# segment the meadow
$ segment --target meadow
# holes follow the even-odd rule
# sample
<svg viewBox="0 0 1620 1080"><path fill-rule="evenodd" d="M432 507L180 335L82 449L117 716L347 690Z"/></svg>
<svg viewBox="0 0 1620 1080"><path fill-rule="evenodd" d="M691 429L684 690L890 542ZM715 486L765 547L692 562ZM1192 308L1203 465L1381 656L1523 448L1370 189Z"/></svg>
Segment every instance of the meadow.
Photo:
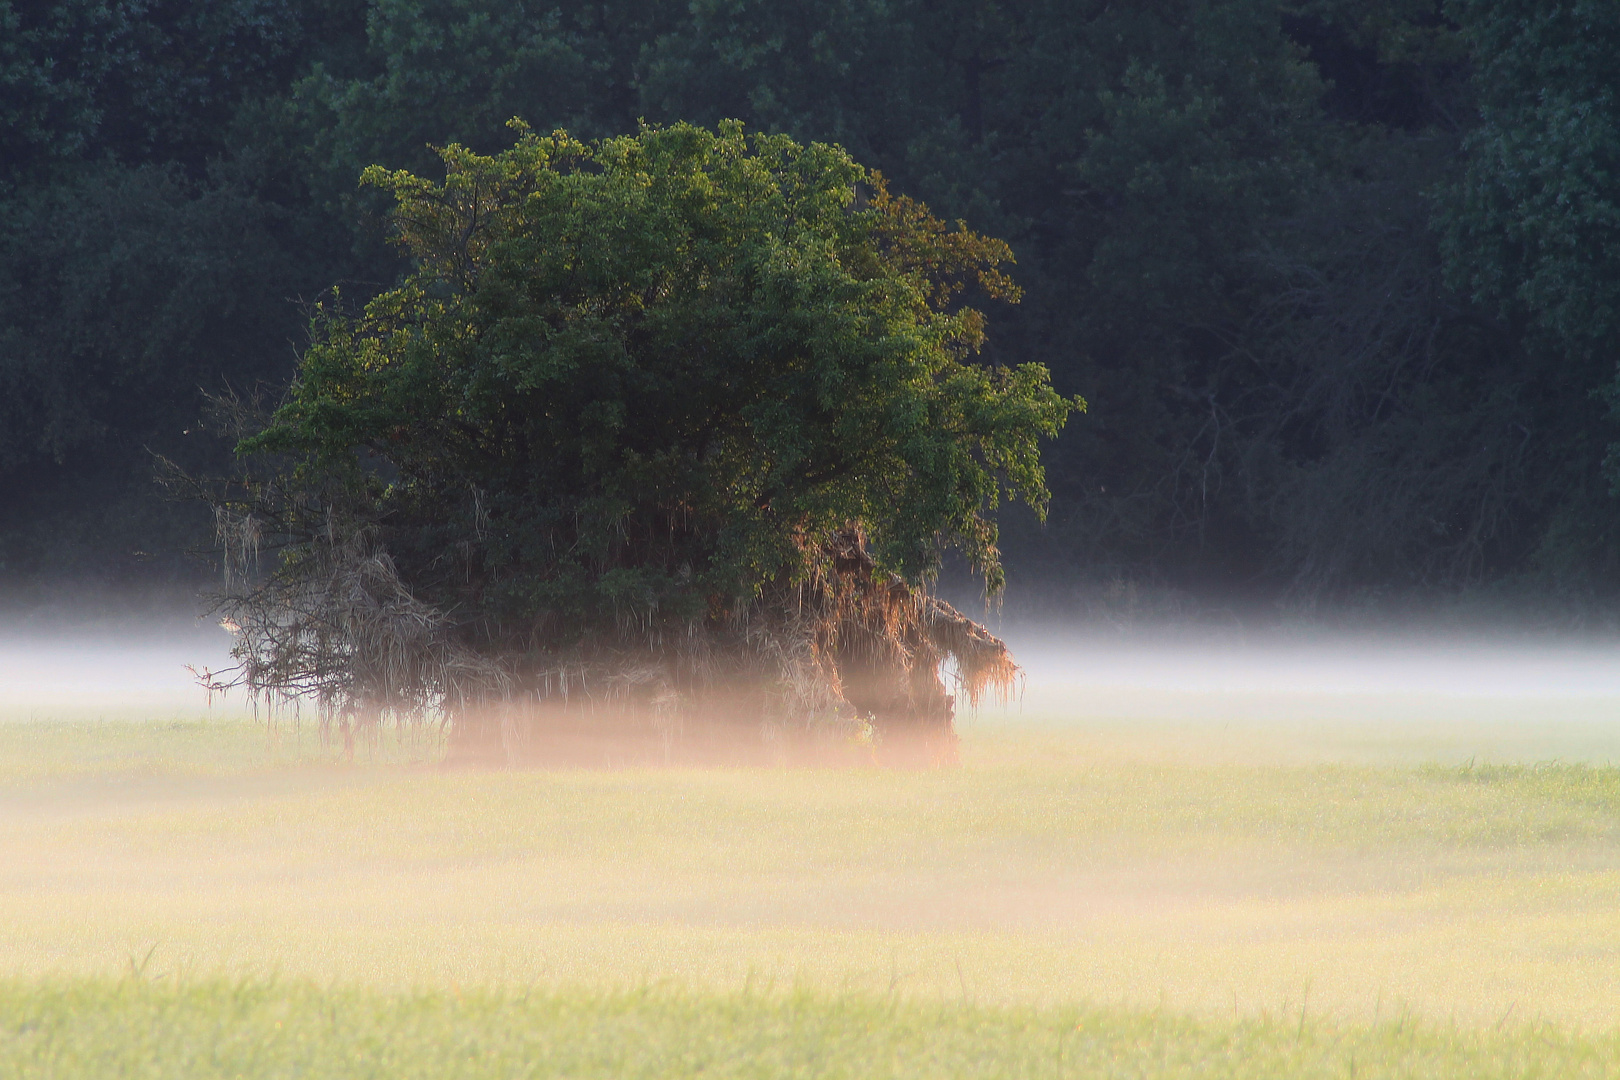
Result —
<svg viewBox="0 0 1620 1080"><path fill-rule="evenodd" d="M1603 695L1540 700L1427 694L1092 693L1046 685L1011 709L965 718L959 768L444 770L430 733L390 733L349 762L309 724L255 722L227 712L162 720L15 718L0 723L0 1076L1602 1076L1620 1074L1620 768L1614 699Z"/></svg>

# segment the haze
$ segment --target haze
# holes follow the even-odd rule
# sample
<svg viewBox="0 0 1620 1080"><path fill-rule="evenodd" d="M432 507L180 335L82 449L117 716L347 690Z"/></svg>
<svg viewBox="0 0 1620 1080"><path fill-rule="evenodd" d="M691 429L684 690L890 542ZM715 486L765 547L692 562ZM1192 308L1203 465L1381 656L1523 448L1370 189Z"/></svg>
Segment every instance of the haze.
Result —
<svg viewBox="0 0 1620 1080"><path fill-rule="evenodd" d="M1311 1009L1365 1018L1396 1003L1492 1023L1510 1008L1568 1022L1597 1020L1620 1008L1620 978L1607 958L1620 944L1610 902L1620 869L1607 811L1615 773L1571 764L1620 760L1620 681L1604 641L1344 637L1277 640L1008 629L1029 676L1021 700L962 716L962 766L941 770L815 769L442 770L436 742L390 734L348 764L312 727L244 721L240 703L209 703L183 666L220 661L227 639L212 626L181 625L137 635L110 628L3 636L4 723L0 723L0 975L118 974L146 955L162 974L280 974L387 988L423 984L807 986L1003 1002L1121 1002L1245 1016L1310 997Z"/></svg>
<svg viewBox="0 0 1620 1080"><path fill-rule="evenodd" d="M1261 723L1270 720L1299 728L1327 721L1378 728L1401 722L1455 724L1472 715L1489 745L1507 723L1518 725L1515 737L1528 750L1544 737L1547 756L1567 757L1560 733L1589 722L1620 721L1620 643L1608 638L1545 634L1258 632L1167 627L1124 634L1107 628L1015 625L999 628L1027 673L1023 693L1011 704L964 713L964 723L1112 724L1128 720ZM86 626L64 621L41 628L20 620L0 624L0 719L161 719L241 716L245 702L208 698L191 670L228 666L230 637L209 622L168 617L144 626L115 621ZM1580 755L1585 760L1607 760L1612 749L1599 741ZM1469 733L1463 728L1454 731L1465 757Z"/></svg>
<svg viewBox="0 0 1620 1080"><path fill-rule="evenodd" d="M226 702L210 702L187 666L219 668L229 664L230 636L214 625L193 620L160 618L142 626L119 620L105 625L75 625L67 619L41 628L20 620L0 624L0 720L39 719L171 719L238 712Z"/></svg>

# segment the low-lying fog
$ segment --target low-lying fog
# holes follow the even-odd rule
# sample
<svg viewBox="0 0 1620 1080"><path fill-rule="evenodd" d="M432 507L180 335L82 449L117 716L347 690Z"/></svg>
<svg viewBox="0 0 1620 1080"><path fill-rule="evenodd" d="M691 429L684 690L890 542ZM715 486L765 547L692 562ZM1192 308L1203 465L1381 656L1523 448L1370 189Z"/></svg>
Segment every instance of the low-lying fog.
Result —
<svg viewBox="0 0 1620 1080"><path fill-rule="evenodd" d="M1620 761L1620 641L1548 636L1397 633L1232 633L1181 629L1131 635L1081 628L1018 628L1002 631L1026 672L1025 690L1016 702L963 715L963 731L1000 723L1084 728L1105 739L1095 746L1119 756L1201 760L1412 762L1517 761Z"/></svg>
<svg viewBox="0 0 1620 1080"><path fill-rule="evenodd" d="M1011 1001L1134 1003L1221 1013L1294 1009L1387 1017L1390 1005L1491 1024L1508 1015L1607 1024L1620 1008L1620 924L1613 916L1620 861L1615 774L1578 768L1474 770L1473 762L1620 762L1620 668L1613 643L1501 636L1155 633L1013 627L1005 633L1029 675L1018 701L963 714L960 770L468 770L343 766L287 748L314 743L302 729L162 723L210 713L187 668L224 664L230 640L219 628L189 621L0 631L0 718L154 720L155 724L0 724L0 976L122 973L146 955L157 972L265 974L399 986L512 982L625 986L665 980L730 989L758 982ZM242 703L213 703L213 716L241 716Z"/></svg>
<svg viewBox="0 0 1620 1080"><path fill-rule="evenodd" d="M1015 626L1001 629L1027 674L1022 696L1007 705L962 712L962 726L968 734L983 724L1084 725L1106 729L1153 728L1162 753L1164 728L1186 726L1200 753L1219 752L1225 734L1238 746L1241 732L1292 730L1297 746L1271 748L1285 757L1551 759L1620 760L1620 641L1563 637L1421 633L1236 632L1173 629L1127 634L1096 628ZM241 700L210 700L190 670L227 666L230 637L211 622L167 617L143 625L130 622L56 626L0 625L0 720L219 718L241 716L248 706Z"/></svg>
<svg viewBox="0 0 1620 1080"><path fill-rule="evenodd" d="M98 625L58 624L39 626L24 622L0 625L0 720L169 719L207 715L232 706L210 701L187 666L221 668L229 664L230 637L220 627L196 621L164 618L142 625L127 621Z"/></svg>
<svg viewBox="0 0 1620 1080"><path fill-rule="evenodd" d="M1186 694L1411 694L1476 697L1493 696L1528 699L1620 698L1620 643L1452 637L1426 640L1407 633L1386 638L1323 634L1283 641L1265 639L1198 641L1190 632L1175 640L1127 639L1062 629L1007 631L1007 637L1035 690L1084 687Z"/></svg>

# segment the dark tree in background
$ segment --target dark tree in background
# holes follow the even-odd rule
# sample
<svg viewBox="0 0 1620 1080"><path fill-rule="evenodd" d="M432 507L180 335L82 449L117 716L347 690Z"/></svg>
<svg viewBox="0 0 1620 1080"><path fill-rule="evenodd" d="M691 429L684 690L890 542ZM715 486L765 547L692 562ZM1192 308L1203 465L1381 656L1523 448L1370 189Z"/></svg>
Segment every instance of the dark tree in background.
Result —
<svg viewBox="0 0 1620 1080"><path fill-rule="evenodd" d="M274 98L305 63L316 30L303 11L281 3L68 3L0 4L0 506L0 574L10 581L66 576L112 581L186 575L185 551L208 524L200 508L168 503L152 485L151 449L193 466L224 466L226 448L199 431L204 388L218 392L224 381L285 383L291 375L301 314L291 299L317 296L351 265L349 240L339 239L333 260L333 225L321 225L280 183L275 162L250 136L246 118Z"/></svg>
<svg viewBox="0 0 1620 1080"><path fill-rule="evenodd" d="M1048 456L1053 511L1046 526L1010 519L1003 540L1015 576L1062 610L1115 583L1159 585L1210 598L1253 595L1294 604L1490 595L1598 614L1620 586L1608 453L1615 368L1615 10L1596 0L1175 0L1147 5L1078 0L727 0L525 3L502 0L296 0L206 4L193 0L0 3L0 499L0 570L13 581L63 573L180 573L178 552L206 526L148 484L145 448L198 465L226 460L225 442L197 432L202 390L287 386L310 303L335 283L358 304L409 271L386 244L386 198L356 185L364 167L434 169L433 144L500 150L509 117L591 138L634 132L637 122L722 121L843 145L902 192L1013 246L1025 302L992 314L991 361L1048 363L1058 388L1091 402Z"/></svg>

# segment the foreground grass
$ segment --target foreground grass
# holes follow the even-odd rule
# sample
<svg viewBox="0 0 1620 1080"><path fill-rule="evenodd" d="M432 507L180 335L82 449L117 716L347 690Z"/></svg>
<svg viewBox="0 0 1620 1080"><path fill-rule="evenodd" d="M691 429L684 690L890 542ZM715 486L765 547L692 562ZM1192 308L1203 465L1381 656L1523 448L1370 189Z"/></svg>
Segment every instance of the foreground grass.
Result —
<svg viewBox="0 0 1620 1080"><path fill-rule="evenodd" d="M614 993L548 993L334 990L300 984L205 982L164 987L127 979L0 983L0 1080L140 1077L161 1080L200 1077L434 1078L841 1077L861 1078L1018 1077L1247 1078L1602 1077L1620 1068L1620 1034L1588 1036L1550 1025L1503 1024L1481 1029L1438 1026L1405 1016L1358 1025L1334 1024L1308 1014L1216 1021L1137 1009L993 1008L961 1003L805 993L693 994L658 988Z"/></svg>
<svg viewBox="0 0 1620 1080"><path fill-rule="evenodd" d="M1347 1075L1353 1048L1358 1076L1382 1060L1401 1075L1563 1074L1613 1047L1571 1033L1612 1030L1620 1013L1620 769L1594 765L1385 764L1216 758L1177 738L1104 747L1095 726L970 727L960 768L940 771L715 769L447 771L429 766L433 747L405 740L364 751L352 765L310 733L249 724L0 724L0 1031L17 1061L89 1047L222 1047L263 1020L276 1055L275 1012L335 1016L379 1045L413 1046L412 1008L447 1025L390 1076L465 1044L513 1046L526 1026L561 1044L639 1054L629 1030L642 1024L651 1061L689 1045L754 1044L787 1023L820 1032L794 1052L909 1063L906 1031L933 1030L985 1072L1038 1075L1062 1032L1096 1028L1099 1059L1211 1066L1246 1055L1316 1054L1276 1075ZM797 987L805 997L739 994L747 987ZM107 1075L165 1073L122 1058ZM572 996L522 996L532 987L577 987ZM860 1026L859 1017L895 1017L893 1032ZM297 1070L266 1049L268 1075ZM621 1027L598 1039L592 1010ZM302 1022L314 1053L337 1054ZM1061 1012L1079 1002L1105 1003L1111 1011ZM641 1057L612 1068L632 1076Z"/></svg>

